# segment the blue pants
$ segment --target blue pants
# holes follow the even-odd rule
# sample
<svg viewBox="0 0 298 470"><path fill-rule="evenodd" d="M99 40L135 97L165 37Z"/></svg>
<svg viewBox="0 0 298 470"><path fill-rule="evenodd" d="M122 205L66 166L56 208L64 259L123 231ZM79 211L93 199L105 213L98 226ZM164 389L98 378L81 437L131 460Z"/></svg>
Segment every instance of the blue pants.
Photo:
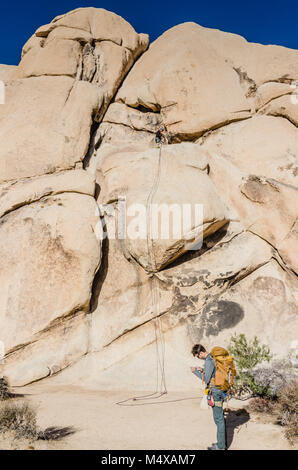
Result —
<svg viewBox="0 0 298 470"><path fill-rule="evenodd" d="M223 409L223 406L217 406L212 407L214 421L217 427L217 444L218 448L222 449L226 449L226 426ZM225 394L219 389L213 386L211 390L215 402L221 402L221 405L223 405L224 397L225 399Z"/></svg>

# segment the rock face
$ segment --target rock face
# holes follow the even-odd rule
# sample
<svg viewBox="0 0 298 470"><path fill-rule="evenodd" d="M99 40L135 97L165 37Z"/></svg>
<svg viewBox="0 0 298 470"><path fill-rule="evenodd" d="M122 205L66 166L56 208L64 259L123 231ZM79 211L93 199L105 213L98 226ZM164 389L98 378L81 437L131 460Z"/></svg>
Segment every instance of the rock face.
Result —
<svg viewBox="0 0 298 470"><path fill-rule="evenodd" d="M5 82L5 104L0 106L0 251L1 255L0 310L1 339L6 353L2 368L14 386L42 379L58 383L71 383L104 389L171 390L190 389L199 385L187 368L192 362L190 350L194 342L202 342L208 348L216 344L226 346L232 333L244 333L249 337L258 336L278 355L286 354L297 337L298 270L297 243L298 107L296 89L298 77L298 51L250 43L239 36L186 23L170 29L148 47L149 36L137 33L124 19L103 9L81 8L55 18L50 24L40 27L24 45L20 64L16 67L0 66L0 79ZM166 130L166 142L160 147L155 144L155 132L163 125Z"/></svg>
<svg viewBox="0 0 298 470"><path fill-rule="evenodd" d="M189 240L195 242L198 232L202 231L204 237L208 236L224 225L229 219L229 212L206 172L208 167L207 159L197 154L197 146L190 143L183 143L164 147L161 152L157 149L150 149L144 152L120 151L109 145L101 147L98 163L99 172L98 179L103 190L99 198L99 203L108 203L115 200L119 194L126 198L127 210L126 219L128 227L137 210L147 209L149 204L156 204L160 210L170 208L174 210L176 204L180 207L184 204L189 206L192 212L189 225L178 233L157 233L148 251L148 237L144 235L143 239L135 239L133 227L128 232L125 245L128 252L147 272L159 271L176 258L185 252L185 241ZM203 205L204 211L201 226L195 222L195 204L198 202ZM158 214L151 212L150 217L153 237L153 231ZM152 183L155 179L157 183L156 190L152 195ZM147 232L150 232L150 224L147 224ZM183 184L181 184L181 174L183 174ZM145 212L143 220L147 221ZM138 206L133 205L137 201Z"/></svg>
<svg viewBox="0 0 298 470"><path fill-rule="evenodd" d="M0 64L0 80L2 80L4 82L9 81L10 76L11 76L14 71L16 67L17 66L9 65Z"/></svg>
<svg viewBox="0 0 298 470"><path fill-rule="evenodd" d="M119 16L101 9L87 8L68 13L62 17L54 19L51 24L41 27L26 44L23 49L22 60L12 74L13 79L8 83L6 93L6 104L0 108L1 150L1 181L6 181L35 176L80 167L89 147L90 131L93 122L100 121L110 101L124 77L136 59L147 47L149 38L145 35L138 35L128 23ZM118 31L114 37L112 31Z"/></svg>

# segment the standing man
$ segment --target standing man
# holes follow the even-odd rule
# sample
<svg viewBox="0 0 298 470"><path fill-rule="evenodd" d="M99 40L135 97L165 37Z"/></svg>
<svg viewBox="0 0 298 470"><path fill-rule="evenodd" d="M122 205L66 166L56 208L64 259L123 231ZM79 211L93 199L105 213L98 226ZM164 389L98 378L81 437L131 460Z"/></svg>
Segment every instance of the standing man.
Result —
<svg viewBox="0 0 298 470"><path fill-rule="evenodd" d="M213 443L212 446L208 447L208 450L226 450L226 427L223 408L223 404L226 394L212 383L212 379L214 380L216 368L215 363L211 354L207 352L205 348L200 344L195 344L191 351L194 357L205 360L205 365L204 369L197 367L191 367L191 371L198 377L204 380L207 388L211 390L214 403L212 407L214 421L217 427L217 443Z"/></svg>

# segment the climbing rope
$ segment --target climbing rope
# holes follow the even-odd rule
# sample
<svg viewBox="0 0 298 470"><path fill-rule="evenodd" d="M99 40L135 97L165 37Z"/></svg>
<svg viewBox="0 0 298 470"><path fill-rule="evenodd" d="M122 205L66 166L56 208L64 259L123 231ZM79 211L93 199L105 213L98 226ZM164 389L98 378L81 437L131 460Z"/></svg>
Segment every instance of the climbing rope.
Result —
<svg viewBox="0 0 298 470"><path fill-rule="evenodd" d="M156 269L156 262L152 229L152 203L159 186L161 175L162 149L162 140L160 143L157 168L157 172L154 183L148 196L146 204L147 224L147 245L148 253L151 265L151 287L152 309L153 321L155 326L156 336L156 343L158 364L157 371L157 389L155 393L159 393L159 397L167 393L165 378L165 368L164 364L165 360L165 344L161 321L159 313L160 311L160 300L158 280L154 273ZM158 390L159 377L158 376L158 371L160 371L160 390Z"/></svg>
<svg viewBox="0 0 298 470"><path fill-rule="evenodd" d="M151 289L152 313L152 319L154 324L156 353L156 391L152 393L145 395L134 397L115 403L119 405L134 406L133 404L129 405L125 405L125 403L131 400L135 401L151 399L156 399L168 393L167 391L165 375L165 342L161 319L159 314L160 308L160 297L158 281L154 273L156 269L156 260L154 250L154 245L152 233L152 202L159 185L161 173L162 149L162 142L160 142L156 175L151 189L148 195L146 203L147 229L147 248L149 260L150 276L149 280Z"/></svg>

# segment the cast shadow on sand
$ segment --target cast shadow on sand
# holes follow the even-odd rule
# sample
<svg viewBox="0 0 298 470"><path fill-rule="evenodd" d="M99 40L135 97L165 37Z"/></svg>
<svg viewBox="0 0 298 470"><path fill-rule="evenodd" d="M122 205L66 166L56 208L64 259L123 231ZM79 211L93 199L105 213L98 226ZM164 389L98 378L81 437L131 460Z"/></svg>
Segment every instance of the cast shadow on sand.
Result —
<svg viewBox="0 0 298 470"><path fill-rule="evenodd" d="M225 418L226 422L226 431L227 437L226 435L227 443L227 449L231 446L234 437L235 431L239 432L240 425L241 426L245 424L249 421L250 417L249 413L244 409L239 409L237 410L229 410Z"/></svg>

